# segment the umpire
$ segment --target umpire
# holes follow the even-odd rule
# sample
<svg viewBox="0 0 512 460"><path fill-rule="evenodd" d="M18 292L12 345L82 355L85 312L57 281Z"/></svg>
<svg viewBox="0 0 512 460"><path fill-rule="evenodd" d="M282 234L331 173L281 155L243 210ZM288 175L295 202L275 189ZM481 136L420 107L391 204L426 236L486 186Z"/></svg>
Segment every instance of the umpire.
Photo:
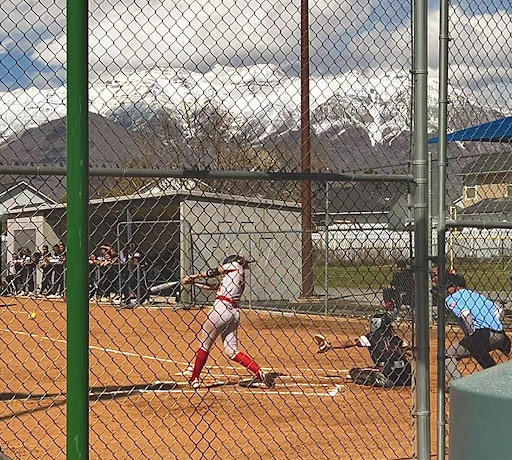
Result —
<svg viewBox="0 0 512 460"><path fill-rule="evenodd" d="M511 343L504 331L500 316L501 309L498 305L480 293L467 289L464 277L450 273L446 278L447 295L446 300L446 306L455 316L465 335L464 339L457 343L451 345L446 351L445 365L448 384L451 380L463 377L458 368L458 362L464 358L474 357L484 369L497 365L489 351L499 350L508 357L511 350Z"/></svg>

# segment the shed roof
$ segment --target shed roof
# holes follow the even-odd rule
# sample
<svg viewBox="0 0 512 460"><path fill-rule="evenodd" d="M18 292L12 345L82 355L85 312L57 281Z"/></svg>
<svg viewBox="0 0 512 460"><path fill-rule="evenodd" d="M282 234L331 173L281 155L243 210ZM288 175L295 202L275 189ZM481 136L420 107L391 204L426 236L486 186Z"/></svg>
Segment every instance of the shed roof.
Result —
<svg viewBox="0 0 512 460"><path fill-rule="evenodd" d="M14 196L17 190L28 190L34 195L39 197L43 200L49 204L55 204L56 201L42 193L35 187L28 183L24 181L15 182L0 184L0 202L5 200Z"/></svg>
<svg viewBox="0 0 512 460"><path fill-rule="evenodd" d="M156 192L151 190L145 193L138 192L133 194L95 199L89 200L89 205L96 207L103 205L110 205L119 204L125 208L127 202L150 201L159 201L163 199L167 199L180 202L189 198L201 201L209 201L213 202L246 205L254 207L278 209L300 212L300 204L276 200L263 199L247 197L192 190L188 191L184 190L169 190ZM25 213L29 213L33 215L37 213L54 212L57 210L65 210L67 207L67 203L60 203L58 204L35 206L11 213L9 214L17 217Z"/></svg>
<svg viewBox="0 0 512 460"><path fill-rule="evenodd" d="M471 175L494 174L499 173L512 172L512 151L507 151L505 152L498 152L483 154L478 157L475 161L465 166L460 173L462 175Z"/></svg>
<svg viewBox="0 0 512 460"><path fill-rule="evenodd" d="M351 214L374 213L384 213L389 212L394 205L403 197L407 195L408 191L408 185L401 183L352 183L338 187L334 186L329 191L328 204L324 200L320 200L316 209L317 214L325 213L326 206L329 206L329 214Z"/></svg>

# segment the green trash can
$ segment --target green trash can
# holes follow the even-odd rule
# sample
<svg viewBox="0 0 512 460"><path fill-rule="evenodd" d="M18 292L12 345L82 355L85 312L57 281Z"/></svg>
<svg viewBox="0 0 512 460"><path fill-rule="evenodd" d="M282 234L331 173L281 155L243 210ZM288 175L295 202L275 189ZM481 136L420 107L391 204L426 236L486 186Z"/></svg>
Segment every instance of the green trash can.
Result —
<svg viewBox="0 0 512 460"><path fill-rule="evenodd" d="M452 382L450 390L449 439L449 460L505 460L512 459L512 361L504 363Z"/></svg>

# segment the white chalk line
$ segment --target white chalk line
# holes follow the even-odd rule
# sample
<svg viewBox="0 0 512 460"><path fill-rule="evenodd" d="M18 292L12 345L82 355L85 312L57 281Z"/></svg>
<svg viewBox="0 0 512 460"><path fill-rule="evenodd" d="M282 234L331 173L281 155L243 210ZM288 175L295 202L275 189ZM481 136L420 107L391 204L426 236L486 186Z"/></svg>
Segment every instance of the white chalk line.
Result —
<svg viewBox="0 0 512 460"><path fill-rule="evenodd" d="M164 362L183 365L189 363L182 363L171 359L165 358L161 358L153 356L140 354L113 349L89 345L89 349L102 351L115 354L119 354L127 356L143 358L144 359L155 360L160 362ZM22 331L13 331L9 329L0 329L3 332L9 332L15 335L24 335L33 338L41 340L47 340L56 343L61 343L67 345L67 340L48 337L30 333Z"/></svg>
<svg viewBox="0 0 512 460"><path fill-rule="evenodd" d="M89 349L127 356L169 363L189 366L189 363L181 362L166 358L161 358L149 355L145 355L108 348L89 345ZM3 332L9 332L15 335L23 335L43 341L45 340L56 343L61 343L66 345L67 341L63 339L53 338L30 333L22 331L15 331L8 329L0 329ZM233 370L237 370L235 367L227 366L223 367L219 366L209 366L204 369L212 376L226 377L229 375L223 374L214 374L208 371L210 369L221 369L225 368ZM303 379L305 375L284 375L279 378ZM313 387L319 386L324 387L324 384L316 384L311 383L303 385ZM327 372L348 372L348 370L327 370ZM306 371L313 372L316 370L307 368L308 369L298 369L298 371ZM284 392L284 393L308 395L302 392ZM323 378L330 379L338 377L331 377L315 376L315 378ZM178 375L184 375L186 371L175 374ZM329 396L333 390L332 390L323 396ZM326 372L326 369L321 369L320 372ZM273 370L270 368L262 368L265 370ZM313 395L317 395L319 393L310 393ZM238 374L234 374L233 376L238 376ZM283 392L276 392L280 394Z"/></svg>
<svg viewBox="0 0 512 460"><path fill-rule="evenodd" d="M55 310L42 311L26 309L21 309L23 310L19 310L11 311L13 310L8 310L8 312L14 315L24 313L29 314L33 312L38 313L42 314L40 315L45 315L49 313L57 313L61 314L62 312ZM2 307L1 304L0 307Z"/></svg>
<svg viewBox="0 0 512 460"><path fill-rule="evenodd" d="M296 380L302 380L306 379L305 375L290 375L286 374L284 375L280 375L278 378L282 380L295 380L286 384L290 385L303 386L307 387L320 386L325 386L321 382L320 384L307 382L299 382ZM215 379L230 378L237 378L241 376L237 373L229 374L224 372L222 373L214 373L209 370L213 367L208 367L210 368L206 368L206 375L210 376ZM326 380L330 382L334 379L346 379L346 375L329 376L317 375L316 374L315 379L321 380ZM191 372L186 371L182 371L174 374L174 375L179 376L190 377Z"/></svg>
<svg viewBox="0 0 512 460"><path fill-rule="evenodd" d="M336 396L345 385L337 384L329 390L324 388L325 392L314 391L310 392L298 391L294 391L286 389L274 390L263 388L247 388L251 393L264 394L290 395L311 397L309 396L331 397ZM196 389L190 388L177 388L166 390L136 390L142 393L182 393L187 394L200 392L225 393L222 389L213 388L216 386L237 388L236 383L218 381L216 385L214 382L211 386L200 387ZM242 394L247 394L247 391L243 391Z"/></svg>
<svg viewBox="0 0 512 460"><path fill-rule="evenodd" d="M313 396L322 397L332 397L337 395L340 389L336 387L324 393L318 392L308 392L279 390L250 389L250 393L261 394L284 395L289 395L307 397L315 397ZM210 392L215 393L223 393L223 390L215 390L209 389ZM181 390L182 393L189 393L194 392L197 390ZM247 390L242 393L247 394ZM177 390L170 390L175 392Z"/></svg>

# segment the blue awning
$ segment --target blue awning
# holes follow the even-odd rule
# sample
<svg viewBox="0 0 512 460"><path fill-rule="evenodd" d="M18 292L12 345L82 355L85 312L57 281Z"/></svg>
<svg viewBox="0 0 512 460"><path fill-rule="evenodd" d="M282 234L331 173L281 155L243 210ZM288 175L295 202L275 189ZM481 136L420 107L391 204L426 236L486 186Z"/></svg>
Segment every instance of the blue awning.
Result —
<svg viewBox="0 0 512 460"><path fill-rule="evenodd" d="M512 142L512 116L511 116L461 130L448 134L447 135L447 142L464 141L487 142L497 142L508 143ZM439 137L428 139L428 144L434 144L439 142Z"/></svg>

